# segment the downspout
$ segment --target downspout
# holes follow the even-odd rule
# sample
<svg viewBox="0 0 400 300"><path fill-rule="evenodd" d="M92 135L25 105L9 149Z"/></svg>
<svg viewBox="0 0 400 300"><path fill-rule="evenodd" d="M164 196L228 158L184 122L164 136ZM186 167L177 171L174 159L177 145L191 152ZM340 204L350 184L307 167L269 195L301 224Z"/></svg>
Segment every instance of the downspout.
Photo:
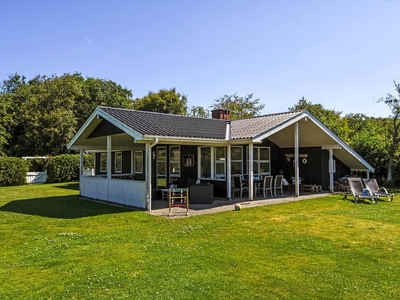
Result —
<svg viewBox="0 0 400 300"><path fill-rule="evenodd" d="M146 142L146 156L147 168L146 166L147 172L147 192L146 199L148 211L151 212L151 207L152 195L151 197L152 191L152 175L151 168L152 152L152 148L156 145L158 144L158 138L155 138L154 143L150 144Z"/></svg>
<svg viewBox="0 0 400 300"><path fill-rule="evenodd" d="M253 146L253 142L250 142L249 145L249 160L248 185L248 190L249 200L252 201L253 199L253 190L254 186L253 183L254 177L253 160L254 160L253 151L254 147Z"/></svg>

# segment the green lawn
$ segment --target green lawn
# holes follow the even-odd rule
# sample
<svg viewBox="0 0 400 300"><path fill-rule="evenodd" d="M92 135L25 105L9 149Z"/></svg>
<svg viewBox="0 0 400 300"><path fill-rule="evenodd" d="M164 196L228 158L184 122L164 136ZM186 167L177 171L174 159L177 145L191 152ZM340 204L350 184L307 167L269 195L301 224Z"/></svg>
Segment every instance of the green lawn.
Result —
<svg viewBox="0 0 400 300"><path fill-rule="evenodd" d="M368 202L356 204L337 195L324 198L176 219L153 216L141 211L135 211L79 199L77 183L0 187L0 299L370 299L398 299L400 292L400 201L396 196L393 202L381 201L374 205Z"/></svg>

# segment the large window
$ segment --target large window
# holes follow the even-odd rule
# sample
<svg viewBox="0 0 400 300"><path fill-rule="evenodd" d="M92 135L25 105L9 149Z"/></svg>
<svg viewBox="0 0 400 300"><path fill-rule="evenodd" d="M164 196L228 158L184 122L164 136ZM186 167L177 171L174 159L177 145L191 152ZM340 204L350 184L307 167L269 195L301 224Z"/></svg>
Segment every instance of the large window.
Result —
<svg viewBox="0 0 400 300"><path fill-rule="evenodd" d="M254 147L253 150L253 174L256 175L270 175L270 148L268 147ZM247 158L249 164L249 157L248 152L250 151L247 151ZM247 150L249 149L248 147Z"/></svg>
<svg viewBox="0 0 400 300"><path fill-rule="evenodd" d="M232 146L231 149L231 173L234 174L242 174L243 172L243 147L239 146Z"/></svg>
<svg viewBox="0 0 400 300"><path fill-rule="evenodd" d="M115 152L115 164L114 162L115 173L122 173L122 152Z"/></svg>
<svg viewBox="0 0 400 300"><path fill-rule="evenodd" d="M143 152L141 151L135 151L134 154L134 173L137 174L142 174L143 172Z"/></svg>
<svg viewBox="0 0 400 300"><path fill-rule="evenodd" d="M180 147L178 146L170 146L169 150L169 166L170 178L170 182L175 182L180 176Z"/></svg>
<svg viewBox="0 0 400 300"><path fill-rule="evenodd" d="M157 152L156 156L157 160L156 168L157 168L156 172L157 180L157 187L166 187L167 185L167 148L165 147L157 147Z"/></svg>
<svg viewBox="0 0 400 300"><path fill-rule="evenodd" d="M226 147L200 147L200 178L224 179L226 178Z"/></svg>

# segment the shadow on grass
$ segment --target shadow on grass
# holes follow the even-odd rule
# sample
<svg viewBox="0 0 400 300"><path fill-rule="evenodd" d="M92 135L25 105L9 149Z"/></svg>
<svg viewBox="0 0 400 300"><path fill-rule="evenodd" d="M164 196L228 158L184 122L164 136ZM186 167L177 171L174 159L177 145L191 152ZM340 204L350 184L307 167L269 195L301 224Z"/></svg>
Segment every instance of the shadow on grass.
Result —
<svg viewBox="0 0 400 300"><path fill-rule="evenodd" d="M75 183L61 184L60 185L54 184L53 186L57 188L71 190L75 190L79 191L79 182L73 182Z"/></svg>
<svg viewBox="0 0 400 300"><path fill-rule="evenodd" d="M71 219L108 214L112 214L132 211L132 209L117 206L113 206L106 204L82 199L77 196L60 196L58 197L36 198L32 199L18 200L11 201L0 208L0 211L9 212L53 218Z"/></svg>

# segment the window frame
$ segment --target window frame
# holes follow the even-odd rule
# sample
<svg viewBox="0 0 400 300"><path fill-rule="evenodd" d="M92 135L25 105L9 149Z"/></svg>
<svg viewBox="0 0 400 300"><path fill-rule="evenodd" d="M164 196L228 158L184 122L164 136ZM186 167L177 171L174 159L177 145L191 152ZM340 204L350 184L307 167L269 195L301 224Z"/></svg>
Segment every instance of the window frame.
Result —
<svg viewBox="0 0 400 300"><path fill-rule="evenodd" d="M107 172L107 153L102 152L101 154L100 152L100 164L99 169L100 167L100 172L104 173ZM104 165L105 169L103 169L103 161L105 162Z"/></svg>
<svg viewBox="0 0 400 300"><path fill-rule="evenodd" d="M122 173L122 168L123 170L122 164L123 160L123 156L121 151L119 151L114 153L114 173ZM120 170L117 170L117 155L121 156L120 157Z"/></svg>
<svg viewBox="0 0 400 300"><path fill-rule="evenodd" d="M173 182L177 181L178 178L180 178L181 170L181 148L178 144L178 146L169 146L169 163L168 161L169 167L169 182ZM172 155L173 151L172 150L173 148L177 148L179 153L177 161L172 159ZM179 173L173 173L172 171L173 169L172 164L178 164L179 166Z"/></svg>
<svg viewBox="0 0 400 300"><path fill-rule="evenodd" d="M233 167L233 163L240 163L240 172L236 174L243 174L243 146L231 146L231 170L233 170L232 165ZM235 148L239 148L240 150L240 160L234 159L232 159L232 150Z"/></svg>
<svg viewBox="0 0 400 300"><path fill-rule="evenodd" d="M254 154L253 157L253 164L256 163L257 163L257 173L254 172L254 175L271 175L271 148L266 146L253 146L253 151L256 150L257 150L257 159L254 159ZM269 159L267 160L262 160L260 154L260 150L262 149L268 149L268 153ZM268 163L269 170L268 171L260 172L261 169L260 166L263 163ZM248 169L250 165L249 156L249 147L247 147L247 161ZM254 171L254 166L253 169Z"/></svg>
<svg viewBox="0 0 400 300"><path fill-rule="evenodd" d="M134 161L134 168L133 173L136 174L143 174L144 167L143 164L143 151L134 151L133 159ZM136 160L137 154L140 154L141 156L141 171L137 171L137 165Z"/></svg>
<svg viewBox="0 0 400 300"><path fill-rule="evenodd" d="M225 181L226 179L226 155L227 151L226 146L199 146L198 149L198 165L200 166L198 169L198 178L206 180L210 180ZM208 148L210 153L210 177L203 177L202 174L202 166L204 165L202 162L202 149L205 149ZM224 148L224 155L225 157L216 162L216 153L215 155L216 148ZM216 164L222 164L223 162L225 174L216 174ZM219 177L221 178L217 178L217 175Z"/></svg>
<svg viewBox="0 0 400 300"><path fill-rule="evenodd" d="M157 188L162 187L166 188L167 186L167 172L168 168L167 165L168 155L167 150L167 146L160 146L156 148L156 186ZM159 163L165 163L165 175L159 173ZM165 160L160 160L160 159L159 151L163 150L165 151ZM162 179L160 178L165 178L165 185L159 185L159 179Z"/></svg>

